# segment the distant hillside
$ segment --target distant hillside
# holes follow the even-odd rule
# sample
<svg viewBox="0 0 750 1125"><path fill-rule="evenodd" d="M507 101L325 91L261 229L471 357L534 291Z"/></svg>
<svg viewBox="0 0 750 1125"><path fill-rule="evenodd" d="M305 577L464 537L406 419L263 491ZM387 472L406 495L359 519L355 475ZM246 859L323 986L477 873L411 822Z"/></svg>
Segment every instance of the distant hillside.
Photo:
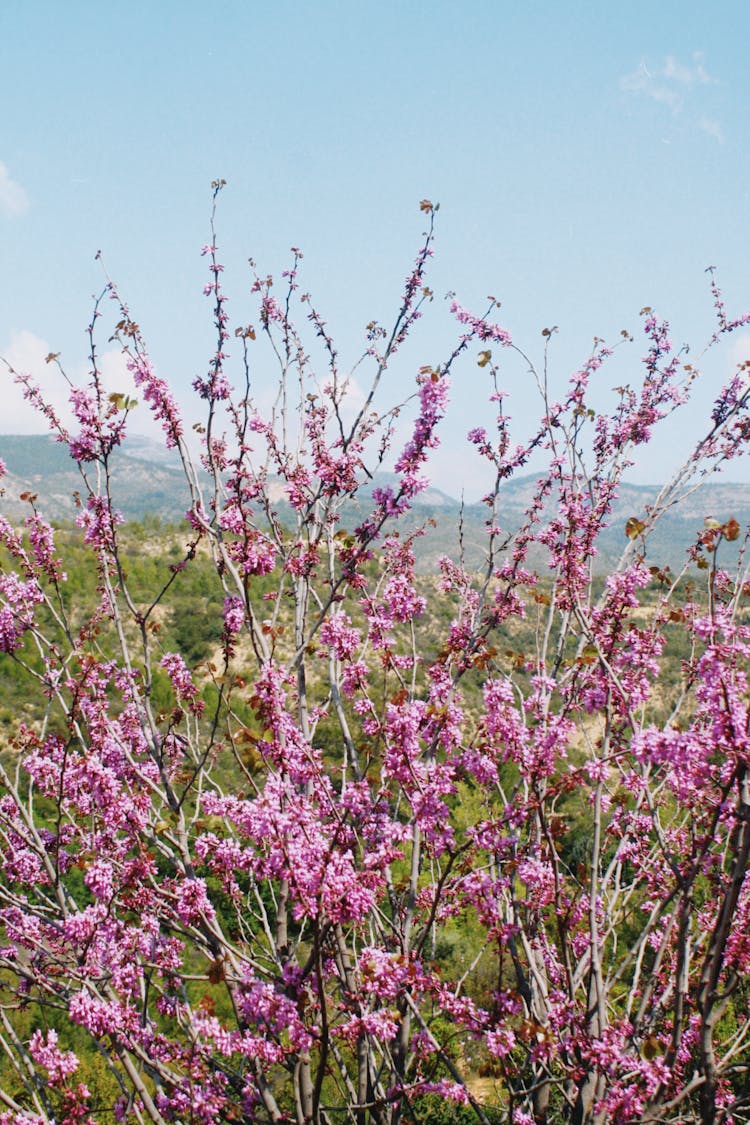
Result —
<svg viewBox="0 0 750 1125"><path fill-rule="evenodd" d="M38 495L37 507L51 520L62 521L75 519L74 492L83 490L80 474L66 447L47 435L0 435L0 454L7 467L0 513L19 523L28 512L28 504L19 497L26 491ZM113 478L114 502L128 521L153 515L166 522L181 522L190 499L182 474L160 445L145 438L133 437L115 454ZM415 545L421 571L434 571L441 555L459 556L459 529L466 563L471 567L482 565L488 512L480 502L462 507L458 501L433 487L422 493L412 511L399 522L403 534L425 526ZM707 484L668 513L649 537L649 558L662 566L681 567L686 549L700 531L707 515L724 521L733 516L743 528L750 526L750 484L734 484L718 480ZM613 568L627 543L624 527L630 516L639 516L658 493L657 487L622 484L610 526L602 534L598 544L597 569L603 573ZM529 476L507 482L502 493L500 521L504 530L515 531L534 495L537 476ZM384 473L343 512L342 525L353 528L369 510L371 487L396 480ZM273 498L283 519L286 503L281 484Z"/></svg>
<svg viewBox="0 0 750 1125"><path fill-rule="evenodd" d="M81 475L66 447L49 435L0 435L0 455L8 470L4 481L5 495L0 504L0 510L11 520L20 520L28 513L28 504L18 498L26 491L37 494L39 508L49 520L74 520L76 512L74 493L83 491ZM182 473L162 456L160 446L145 439L129 439L127 448L114 453L113 494L116 505L126 519L139 519L148 513L168 522L182 519L188 504L188 492Z"/></svg>

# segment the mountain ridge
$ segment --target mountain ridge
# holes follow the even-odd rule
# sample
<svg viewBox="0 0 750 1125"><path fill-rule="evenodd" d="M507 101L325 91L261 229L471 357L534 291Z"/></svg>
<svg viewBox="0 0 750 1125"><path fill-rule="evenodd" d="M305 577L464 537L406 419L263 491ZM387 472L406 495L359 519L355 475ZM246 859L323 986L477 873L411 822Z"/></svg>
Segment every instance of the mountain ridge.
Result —
<svg viewBox="0 0 750 1125"><path fill-rule="evenodd" d="M29 512L28 500L21 500L22 493L34 494L39 511L51 521L73 521L77 510L74 494L83 490L80 473L66 446L51 435L0 435L0 456L6 464L0 513L19 524ZM169 452L149 438L132 437L114 454L113 501L126 520L158 519L170 523L182 521L189 504L189 494L181 469L169 462ZM442 555L457 558L462 546L466 565L479 566L483 562L488 510L482 501L466 504L430 485L398 523L405 535L425 528L414 540L419 569L433 571ZM704 518L712 517L722 523L733 516L743 528L750 527L750 485L716 479L707 481L664 515L648 537L648 558L656 564L677 569L684 565L687 549L703 529ZM656 499L660 486L635 484L623 481L608 525L599 536L596 570L611 571L628 543L624 528L629 518L642 516L648 505ZM501 526L510 534L516 529L535 494L539 474L532 473L505 483L501 495ZM394 474L380 473L342 511L342 526L351 529L359 523L371 506L370 489L397 481ZM282 517L288 508L281 481L271 495ZM737 557L737 547L727 544L727 562Z"/></svg>

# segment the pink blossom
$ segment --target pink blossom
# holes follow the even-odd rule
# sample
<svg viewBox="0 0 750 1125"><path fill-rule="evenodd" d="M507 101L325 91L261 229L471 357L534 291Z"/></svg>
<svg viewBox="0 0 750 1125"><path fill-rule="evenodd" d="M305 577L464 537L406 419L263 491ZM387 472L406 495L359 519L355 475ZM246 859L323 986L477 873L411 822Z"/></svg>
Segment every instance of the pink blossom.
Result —
<svg viewBox="0 0 750 1125"><path fill-rule="evenodd" d="M511 340L509 332L500 326L489 323L486 319L474 316L466 310L454 299L451 303L450 310L456 318L459 323L468 326L472 331L472 335L476 335L481 341L495 341L504 346L510 346Z"/></svg>
<svg viewBox="0 0 750 1125"><path fill-rule="evenodd" d="M160 666L165 669L171 680L176 696L180 699L191 701L197 697L198 690L186 665L183 657L178 653L167 653L160 659Z"/></svg>
<svg viewBox="0 0 750 1125"><path fill-rule="evenodd" d="M242 599L235 595L226 597L224 603L224 608L223 612L225 628L227 635L231 638L238 636L244 626L245 618L245 611Z"/></svg>
<svg viewBox="0 0 750 1125"><path fill-rule="evenodd" d="M32 1035L29 1041L29 1052L36 1063L43 1067L47 1070L50 1082L56 1085L63 1082L79 1067L79 1059L73 1051L61 1051L58 1047L58 1033L53 1029L48 1029L45 1034L38 1028Z"/></svg>
<svg viewBox="0 0 750 1125"><path fill-rule="evenodd" d="M114 892L114 874L111 864L104 860L96 860L86 871L85 882L96 899L106 902L110 901Z"/></svg>

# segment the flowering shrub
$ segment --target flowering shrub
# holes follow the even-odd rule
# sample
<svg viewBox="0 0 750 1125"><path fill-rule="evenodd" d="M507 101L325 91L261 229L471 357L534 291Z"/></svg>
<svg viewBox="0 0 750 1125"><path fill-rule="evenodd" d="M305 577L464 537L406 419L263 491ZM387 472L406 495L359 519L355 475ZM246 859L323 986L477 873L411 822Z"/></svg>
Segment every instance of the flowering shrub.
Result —
<svg viewBox="0 0 750 1125"><path fill-rule="evenodd" d="M749 387L742 370L719 392L704 434L653 504L622 527L622 561L604 583L595 576L597 544L635 450L688 401L699 372L673 351L666 324L644 309L643 382L620 387L609 414L591 407L590 385L613 352L601 340L556 401L540 375L541 422L528 440L512 445L499 357L515 349L508 330L452 301L457 344L444 363L417 371L411 431L398 449L397 408L379 406L382 377L428 301L434 208L423 200L428 229L390 332L371 323L357 378L371 371L363 402L348 407L349 383L323 319L298 287L299 250L276 298L270 278L253 275L258 324L231 327L214 230L206 251L218 346L195 390L205 404L200 471L194 465L176 398L154 370L137 326L111 283L92 320L92 379L70 396L80 432L68 433L26 374L15 375L80 465L80 526L97 572L97 603L86 615L68 601L62 556L32 497L24 530L1 523L0 648L39 698L41 719L19 723L0 767L0 999L3 1123L248 1121L396 1125L449 1100L453 1118L512 1122L748 1122L750 899L746 877L750 838L747 588L740 526L728 514L697 529L685 576L649 564L649 535L667 510L708 471L743 453L750 434ZM122 545L123 529L109 492L113 452L124 439L134 402L103 390L93 340L97 319L114 308L114 337L190 488L183 556L147 604L134 593ZM488 466L486 565L479 574L446 558L436 584L415 577L414 540L402 520L426 485L455 366L479 363L495 417L468 437ZM161 642L161 618L178 575L208 552L214 561L220 620L213 657L195 666ZM503 487L540 453L547 460L520 528L503 529ZM278 396L266 415L252 399L263 339L277 368ZM678 635L686 654L672 687L662 681L666 649ZM729 318L712 276L718 322L712 347L749 318ZM371 495L353 531L341 523L354 500ZM373 473L390 463L395 483L371 487ZM324 373L313 363L306 328L323 351ZM228 372L230 349L240 353L238 386Z"/></svg>

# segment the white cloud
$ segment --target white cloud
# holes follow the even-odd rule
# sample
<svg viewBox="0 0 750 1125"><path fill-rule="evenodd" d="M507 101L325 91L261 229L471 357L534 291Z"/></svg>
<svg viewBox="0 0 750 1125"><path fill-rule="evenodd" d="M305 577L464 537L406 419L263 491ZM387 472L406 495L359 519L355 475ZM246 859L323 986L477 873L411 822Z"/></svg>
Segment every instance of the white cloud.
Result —
<svg viewBox="0 0 750 1125"><path fill-rule="evenodd" d="M45 417L24 398L24 389L15 379L9 367L18 375L28 375L34 383L40 387L44 399L53 409L63 425L68 428L76 429L69 402L70 385L54 362L46 362L52 350L48 342L27 329L12 335L9 345L0 351L0 356L6 363L0 363L0 389L3 405L1 431L10 434L26 434L47 432L50 427ZM120 349L114 348L99 354L98 361L102 385L107 393L119 392L137 400L139 395ZM129 429L147 436L160 436L160 430L144 404L139 403L131 418ZM69 368L61 355L60 360L68 377L75 385L85 385L88 381L88 366L80 362Z"/></svg>
<svg viewBox="0 0 750 1125"><path fill-rule="evenodd" d="M701 116L697 122L698 128L722 144L724 143L725 137L721 123L717 119L705 116Z"/></svg>
<svg viewBox="0 0 750 1125"><path fill-rule="evenodd" d="M668 108L675 117L688 113L696 127L720 143L725 140L721 124L717 119L701 112L700 101L704 96L701 90L718 84L716 79L711 76L704 65L702 52L694 52L687 64L669 53L660 65L655 65L642 60L637 69L620 79L620 88L626 93L647 98Z"/></svg>
<svg viewBox="0 0 750 1125"><path fill-rule="evenodd" d="M713 84L714 81L704 68L701 53L695 52L692 57L692 65L683 65L671 55L667 55L662 69L662 73L665 80L672 81L684 87L691 87L697 84Z"/></svg>
<svg viewBox="0 0 750 1125"><path fill-rule="evenodd" d="M28 197L24 189L19 183L12 179L5 164L0 161L0 213L8 218L18 217L26 212L29 206Z"/></svg>
<svg viewBox="0 0 750 1125"><path fill-rule="evenodd" d="M668 106L675 112L679 112L682 106L682 97L678 90L665 81L663 71L657 72L651 71L643 60L636 71L623 77L620 83L621 88L628 93L641 94Z"/></svg>
<svg viewBox="0 0 750 1125"><path fill-rule="evenodd" d="M137 397L138 393L135 388L132 377L127 368L127 358L120 349L111 349L98 356L100 374L103 385L109 393L117 392Z"/></svg>
<svg viewBox="0 0 750 1125"><path fill-rule="evenodd" d="M346 378L343 399L340 409L341 416L344 427L351 426L354 422L365 404L367 396L364 389L354 376L350 375Z"/></svg>
<svg viewBox="0 0 750 1125"><path fill-rule="evenodd" d="M745 332L740 334L733 339L731 348L729 354L730 365L732 373L735 373L737 367L741 364L750 361L750 334Z"/></svg>
<svg viewBox="0 0 750 1125"><path fill-rule="evenodd" d="M43 388L45 398L66 423L70 417L67 401L68 386L60 373L54 365L45 362L52 349L46 341L26 329L11 336L10 344L0 352L6 364L14 370L17 375L28 375L37 384ZM13 373L3 364L0 368L3 392L2 430L6 433L27 434L45 432L49 427L42 415L24 398L23 388L15 382Z"/></svg>

